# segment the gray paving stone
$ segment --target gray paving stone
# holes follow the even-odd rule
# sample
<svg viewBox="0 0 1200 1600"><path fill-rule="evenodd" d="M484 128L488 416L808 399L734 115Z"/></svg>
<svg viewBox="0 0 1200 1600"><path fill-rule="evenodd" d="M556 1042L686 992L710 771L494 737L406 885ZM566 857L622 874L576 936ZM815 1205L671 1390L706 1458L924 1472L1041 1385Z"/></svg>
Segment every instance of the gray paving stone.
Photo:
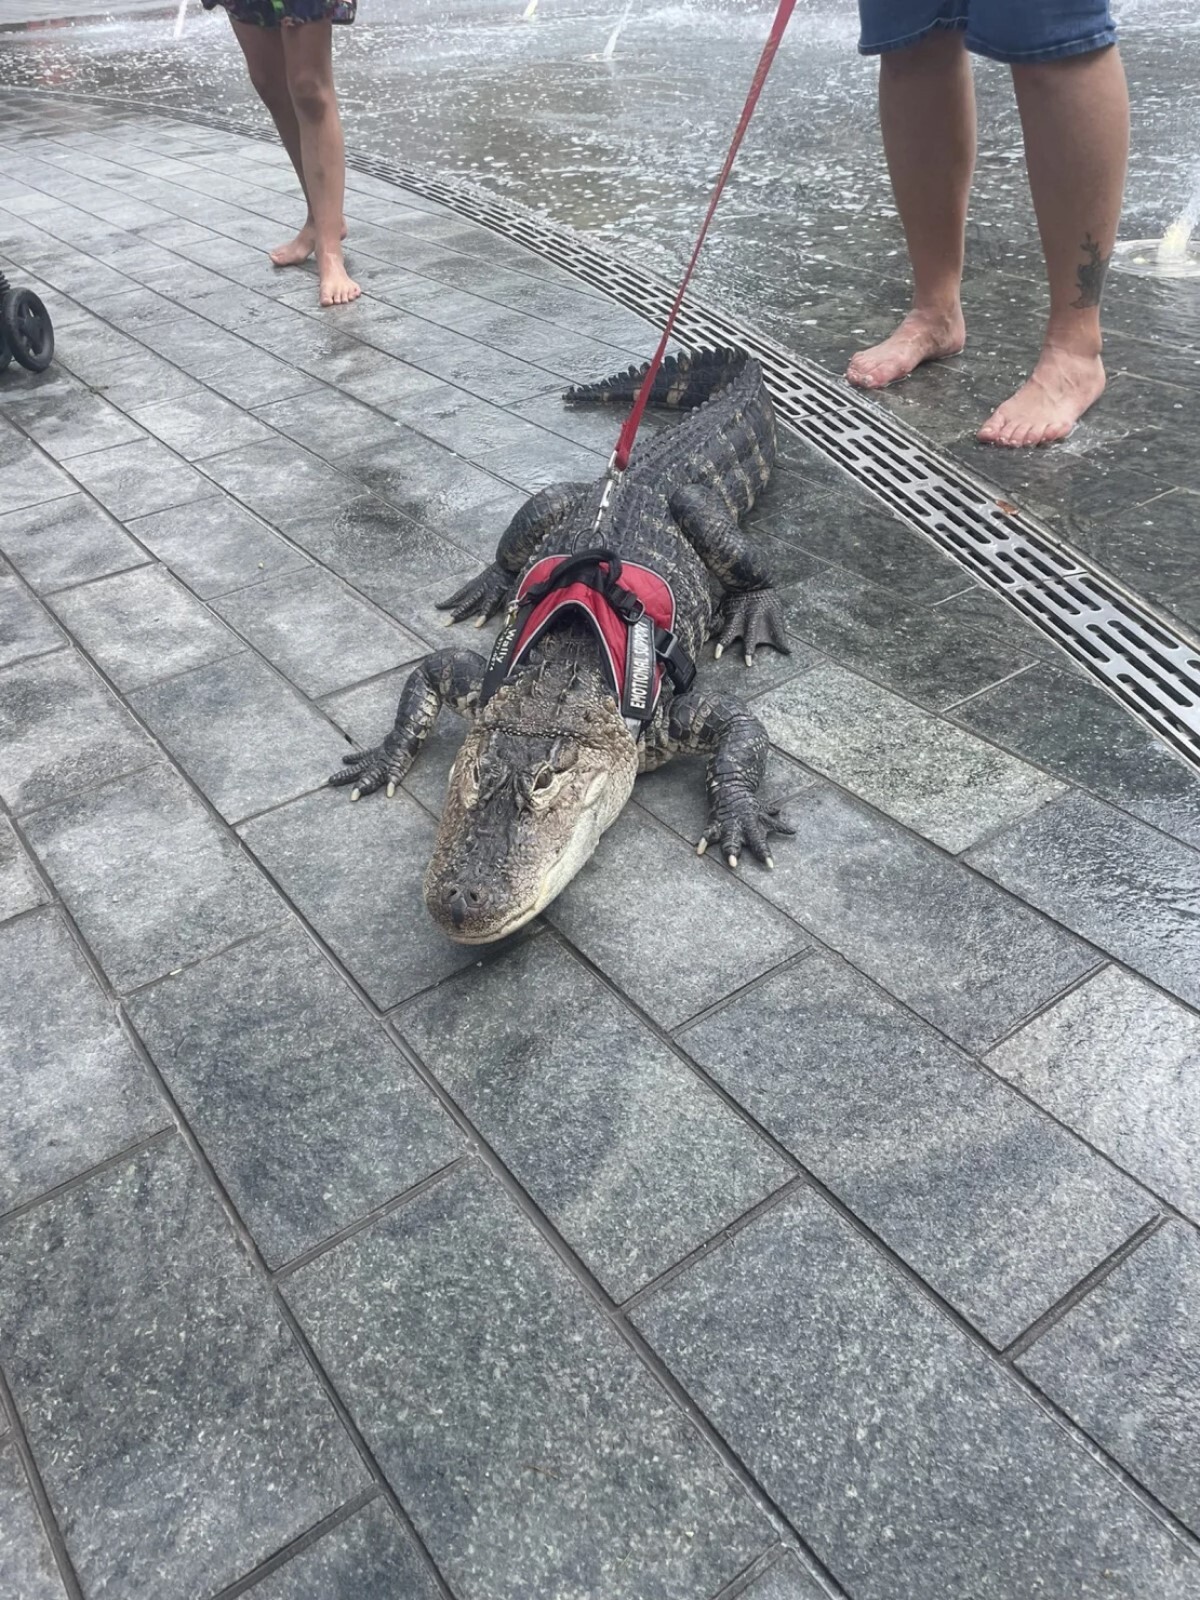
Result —
<svg viewBox="0 0 1200 1600"><path fill-rule="evenodd" d="M441 1592L412 1540L380 1497L315 1542L248 1591L255 1600L440 1600Z"/></svg>
<svg viewBox="0 0 1200 1600"><path fill-rule="evenodd" d="M1018 1365L1076 1421L1195 1532L1200 1532L1200 1478L1195 1467L1200 1455L1200 1343L1195 1312L1200 1302L1200 1245L1193 1230L1171 1221L1151 1237L1020 1358Z"/></svg>
<svg viewBox="0 0 1200 1600"><path fill-rule="evenodd" d="M953 715L972 728L1061 777L1193 845L1200 846L1200 778L1180 757L1176 756L1098 685L1038 665L959 707Z"/></svg>
<svg viewBox="0 0 1200 1600"><path fill-rule="evenodd" d="M73 492L75 487L65 473L45 454L9 425L0 426L0 514L61 498Z"/></svg>
<svg viewBox="0 0 1200 1600"><path fill-rule="evenodd" d="M270 887L221 831L176 773L160 765L107 784L80 798L44 809L27 820L26 835L115 988L127 991L281 920L284 909Z"/></svg>
<svg viewBox="0 0 1200 1600"><path fill-rule="evenodd" d="M1190 1004L1200 1005L1200 854L1088 796L1073 791L971 852L972 865Z"/></svg>
<svg viewBox="0 0 1200 1600"><path fill-rule="evenodd" d="M0 817L0 923L49 901L50 896L35 871L13 829L6 819Z"/></svg>
<svg viewBox="0 0 1200 1600"><path fill-rule="evenodd" d="M603 476L608 458L599 452L530 424L526 438L489 451L470 451L471 458L487 471L531 494L557 482L593 480Z"/></svg>
<svg viewBox="0 0 1200 1600"><path fill-rule="evenodd" d="M398 425L393 419L333 388L323 387L306 394L303 399L274 402L257 409L256 415L271 427L316 454L337 463L343 456L377 442L385 442L397 433Z"/></svg>
<svg viewBox="0 0 1200 1600"><path fill-rule="evenodd" d="M998 1347L1004 1347L1156 1213L1155 1202L1076 1140L835 959L818 954L774 977L683 1034L684 1047L809 1169Z"/></svg>
<svg viewBox="0 0 1200 1600"><path fill-rule="evenodd" d="M458 455L404 427L397 427L392 438L343 458L343 470L359 479L363 486L392 505L411 521L459 540L459 525L474 510L494 503L511 488L502 480L465 462ZM504 532L503 523L495 528L494 540Z"/></svg>
<svg viewBox="0 0 1200 1600"><path fill-rule="evenodd" d="M55 460L60 461L142 438L142 430L102 397L80 386L73 386L61 392L49 391L33 399L25 399L20 408L21 424L40 447Z"/></svg>
<svg viewBox="0 0 1200 1600"><path fill-rule="evenodd" d="M439 649L447 647L446 614L437 610L436 605L478 572L483 562L441 535L411 522L385 501L363 494L335 512L291 521L287 532L302 548L332 568L411 631ZM456 637L464 648L488 650L470 626L458 630Z"/></svg>
<svg viewBox="0 0 1200 1600"><path fill-rule="evenodd" d="M0 575L0 667L60 649L67 641L39 604L26 591L22 583L16 577Z"/></svg>
<svg viewBox="0 0 1200 1600"><path fill-rule="evenodd" d="M371 1019L299 928L289 924L188 969L134 998L130 1009L135 1024L270 1265L279 1266L431 1174L460 1153L458 1133L376 1022Z"/></svg>
<svg viewBox="0 0 1200 1600"><path fill-rule="evenodd" d="M842 569L885 588L904 601L932 601L962 589L969 580L964 569L888 511L867 501L857 483L841 471L817 490L807 484L793 488L793 479L781 472L776 477L750 529L774 533Z"/></svg>
<svg viewBox="0 0 1200 1600"><path fill-rule="evenodd" d="M172 363L151 351L134 346L136 352L119 359L101 360L88 382L113 404L124 411L132 407L204 393L199 383ZM73 369L85 375L83 367L77 364Z"/></svg>
<svg viewBox="0 0 1200 1600"><path fill-rule="evenodd" d="M257 649L309 696L324 695L426 654L423 642L374 610L325 571L305 571L275 578L215 602L215 609Z"/></svg>
<svg viewBox="0 0 1200 1600"><path fill-rule="evenodd" d="M62 621L121 691L128 692L245 650L244 644L160 566L151 565L55 594L49 600Z"/></svg>
<svg viewBox="0 0 1200 1600"><path fill-rule="evenodd" d="M760 699L755 708L775 742L789 753L954 854L1065 791L1062 783L841 667L820 665Z"/></svg>
<svg viewBox="0 0 1200 1600"><path fill-rule="evenodd" d="M346 749L336 730L266 664L247 651L131 694L129 701L225 818L233 822L321 786Z"/></svg>
<svg viewBox="0 0 1200 1600"><path fill-rule="evenodd" d="M0 929L0 1086L6 1113L0 1140L0 1214L25 1202L171 1123L170 1115L58 914L48 910Z"/></svg>
<svg viewBox="0 0 1200 1600"><path fill-rule="evenodd" d="M83 1590L90 1595L212 1594L343 1503L369 1480L314 1377L181 1144L174 1141L106 1172L8 1224L0 1234L0 1356Z"/></svg>
<svg viewBox="0 0 1200 1600"><path fill-rule="evenodd" d="M793 1555L787 1554L744 1590L745 1600L825 1600L827 1593L804 1569Z"/></svg>
<svg viewBox="0 0 1200 1600"><path fill-rule="evenodd" d="M306 557L284 541L230 497L220 494L130 522L128 529L196 593L205 600L308 565Z"/></svg>
<svg viewBox="0 0 1200 1600"><path fill-rule="evenodd" d="M74 495L12 513L0 519L0 547L34 589L44 592L114 573L146 562L146 554L115 522L83 495Z"/></svg>
<svg viewBox="0 0 1200 1600"><path fill-rule="evenodd" d="M972 1344L811 1191L801 1191L751 1225L640 1308L634 1319L828 1568L857 1600L1001 1600L1042 1595L1071 1600L1105 1594L1189 1598L1200 1592L1200 1566L1193 1555L989 1358Z"/></svg>
<svg viewBox="0 0 1200 1600"><path fill-rule="evenodd" d="M513 1600L530 1595L629 1600L689 1600L718 1591L766 1545L768 1529L740 1490L533 1230L495 1186L473 1171L456 1174L295 1275L285 1291L449 1586L465 1600Z"/></svg>
<svg viewBox="0 0 1200 1600"><path fill-rule="evenodd" d="M696 855L693 848L637 809L630 809L615 823L583 870L547 911L551 921L635 1001L664 1026L675 1027L797 952L809 943L799 929L771 910L724 865ZM748 855L739 871L758 882L769 874ZM686 951L686 959L663 959L663 952Z"/></svg>
<svg viewBox="0 0 1200 1600"><path fill-rule="evenodd" d="M341 510L361 494L361 487L304 449L277 439L229 451L206 460L203 469L213 480L277 528L289 533L293 524L319 517L326 519Z"/></svg>
<svg viewBox="0 0 1200 1600"><path fill-rule="evenodd" d="M1200 1223L1200 1019L1142 981L1115 967L1107 967L987 1055L988 1065L1161 1196Z"/></svg>
<svg viewBox="0 0 1200 1600"><path fill-rule="evenodd" d="M155 748L130 714L75 651L63 651L15 665L0 673L0 793L13 810L19 813L87 789L155 759Z"/></svg>
<svg viewBox="0 0 1200 1600"><path fill-rule="evenodd" d="M71 459L71 471L74 477L116 517L126 520L199 499L212 492L209 484L201 474L154 439L143 439Z"/></svg>
<svg viewBox="0 0 1200 1600"><path fill-rule="evenodd" d="M945 708L993 684L1036 659L1034 654L938 609L906 601L886 588L853 575L832 570L783 589L782 599L790 631L839 662L934 711Z"/></svg>
<svg viewBox="0 0 1200 1600"><path fill-rule="evenodd" d="M775 871L755 878L757 889L885 988L969 1050L986 1049L1030 1013L1097 964L1095 955L1060 929L888 821L821 784L792 797L786 810L799 831L775 850Z"/></svg>
<svg viewBox="0 0 1200 1600"><path fill-rule="evenodd" d="M671 1051L637 1022L611 992L548 937L540 937L424 996L397 1015L398 1028L536 1202L619 1303L793 1176L793 1171L691 1073Z"/></svg>
<svg viewBox="0 0 1200 1600"><path fill-rule="evenodd" d="M223 397L205 390L131 408L131 414L144 429L190 462L236 448L275 438L272 431Z"/></svg>
<svg viewBox="0 0 1200 1600"><path fill-rule="evenodd" d="M31 1493L13 1439L0 1422L0 1592L24 1600L66 1600L66 1593L48 1543L36 1513Z"/></svg>
<svg viewBox="0 0 1200 1600"><path fill-rule="evenodd" d="M270 873L381 1008L390 1008L479 958L478 952L447 941L425 910L421 889L436 833L435 823L402 791L389 801L378 795L353 805L343 789L321 791L248 823L239 831Z"/></svg>

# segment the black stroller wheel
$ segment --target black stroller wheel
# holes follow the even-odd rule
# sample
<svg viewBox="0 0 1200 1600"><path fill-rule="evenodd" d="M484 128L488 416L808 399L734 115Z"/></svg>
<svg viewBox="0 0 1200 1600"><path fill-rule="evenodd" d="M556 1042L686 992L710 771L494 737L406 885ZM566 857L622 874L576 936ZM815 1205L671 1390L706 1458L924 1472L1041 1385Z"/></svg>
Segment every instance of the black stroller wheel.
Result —
<svg viewBox="0 0 1200 1600"><path fill-rule="evenodd" d="M0 302L0 328L6 348L21 365L33 372L43 372L50 365L54 351L54 336L50 316L40 298L30 290L10 289Z"/></svg>
<svg viewBox="0 0 1200 1600"><path fill-rule="evenodd" d="M12 353L4 336L2 329L0 329L0 374L10 365L12 359Z"/></svg>

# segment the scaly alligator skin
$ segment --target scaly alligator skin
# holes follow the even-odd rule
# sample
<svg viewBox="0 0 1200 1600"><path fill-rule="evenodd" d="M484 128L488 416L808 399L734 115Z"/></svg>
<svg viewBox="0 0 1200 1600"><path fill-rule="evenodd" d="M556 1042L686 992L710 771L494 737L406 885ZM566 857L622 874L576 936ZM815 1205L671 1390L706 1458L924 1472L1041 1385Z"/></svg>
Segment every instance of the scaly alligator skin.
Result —
<svg viewBox="0 0 1200 1600"><path fill-rule="evenodd" d="M401 783L443 705L467 717L469 729L452 771L439 834L424 889L428 910L453 941L482 945L510 934L540 912L577 873L632 792L635 776L683 752L706 754L711 821L698 849L717 843L731 868L746 848L770 867L769 834L792 831L759 795L769 745L763 726L736 700L693 690L677 696L666 678L652 722L632 730L620 714L593 632L570 610L544 634L507 682L481 707L484 658L465 649L434 652L417 665L403 690L393 728L379 747L348 757L329 782L352 786L352 800ZM763 643L788 653L782 613L768 574L738 526L768 482L775 455L775 420L758 364L732 351L707 351L670 360L657 377L651 404L689 411L683 423L638 446L597 531L603 483L561 483L535 494L509 523L491 567L445 602L452 623L475 617L479 627L509 603L523 572L539 558L603 546L667 579L676 595L676 636L694 661L715 632L718 654L740 639L747 667ZM567 393L568 404L629 402L642 374L632 371ZM714 610L709 575L725 590Z"/></svg>

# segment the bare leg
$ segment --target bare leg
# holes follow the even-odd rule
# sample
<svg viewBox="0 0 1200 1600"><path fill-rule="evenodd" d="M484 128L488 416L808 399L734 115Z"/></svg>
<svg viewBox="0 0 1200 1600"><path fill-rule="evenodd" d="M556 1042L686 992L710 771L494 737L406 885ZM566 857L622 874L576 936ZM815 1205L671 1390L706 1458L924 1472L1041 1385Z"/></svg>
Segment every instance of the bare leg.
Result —
<svg viewBox="0 0 1200 1600"><path fill-rule="evenodd" d="M259 27L234 21L233 28L246 60L251 82L270 114L308 200L302 161L300 131L288 84L280 29ZM310 204L305 224L295 238L271 252L271 260L278 266L298 264L312 256L315 239ZM341 236L345 237L344 222Z"/></svg>
<svg viewBox="0 0 1200 1600"><path fill-rule="evenodd" d="M1013 67L1013 76L1023 127L1027 166L1046 261L1051 297L1050 315L1040 358L1029 380L995 412L978 434L981 441L1013 447L1036 445L1064 439L1104 390L1105 376L1101 355L1100 303L1105 273L1115 242L1123 191L1129 140L1129 103L1123 68L1115 46L1096 52L1052 62Z"/></svg>
<svg viewBox="0 0 1200 1600"><path fill-rule="evenodd" d="M325 21L283 26L280 30L288 87L299 130L302 166L312 228L312 252L316 258L320 282L320 305L344 304L358 297L361 291L346 272L342 251L345 168L343 137L333 84L332 63L332 25Z"/></svg>
<svg viewBox="0 0 1200 1600"><path fill-rule="evenodd" d="M975 157L975 100L971 68L961 31L936 29L915 46L885 54L880 62L880 117L890 176L907 243L914 277L913 309L893 334L881 344L857 354L848 366L847 379L859 387L878 389L908 375L922 362L960 353L966 338L959 296L963 263L966 215Z"/></svg>

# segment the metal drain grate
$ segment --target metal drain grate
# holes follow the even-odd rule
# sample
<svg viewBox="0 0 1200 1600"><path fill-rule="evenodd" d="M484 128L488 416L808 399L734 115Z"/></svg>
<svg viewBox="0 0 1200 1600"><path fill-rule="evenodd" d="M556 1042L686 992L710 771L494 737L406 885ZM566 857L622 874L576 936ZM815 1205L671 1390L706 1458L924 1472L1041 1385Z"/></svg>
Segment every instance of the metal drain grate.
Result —
<svg viewBox="0 0 1200 1600"><path fill-rule="evenodd" d="M794 432L839 465L923 536L947 553L1096 677L1116 698L1192 763L1200 767L1200 648L1112 576L1058 539L1035 518L997 496L994 489L933 449L906 427L839 381L737 320L689 295L677 321L678 338L686 346L731 342L756 357L763 366L779 418ZM660 327L673 301L674 286L524 208L463 184L370 156L347 155L350 168L429 200L530 250ZM67 97L122 104L267 142L275 136L253 123L104 96Z"/></svg>

